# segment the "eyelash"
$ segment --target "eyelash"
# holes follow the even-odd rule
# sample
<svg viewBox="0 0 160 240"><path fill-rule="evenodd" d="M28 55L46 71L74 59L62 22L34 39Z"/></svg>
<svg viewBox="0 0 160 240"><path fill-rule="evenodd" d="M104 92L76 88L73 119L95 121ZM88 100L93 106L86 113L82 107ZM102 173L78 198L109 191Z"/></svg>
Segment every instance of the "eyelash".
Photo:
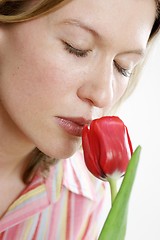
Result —
<svg viewBox="0 0 160 240"><path fill-rule="evenodd" d="M71 54L75 55L77 57L87 57L89 52L92 50L83 50L75 48L73 46L66 42L63 42L65 47L65 50ZM122 75L127 78L129 78L130 77L132 73L127 69L123 68L115 61L114 60L114 65L117 71Z"/></svg>
<svg viewBox="0 0 160 240"><path fill-rule="evenodd" d="M75 48L73 46L66 42L63 42L65 46L65 50L67 51L71 54L75 55L77 57L87 57L88 55L88 53L92 50L83 50Z"/></svg>
<svg viewBox="0 0 160 240"><path fill-rule="evenodd" d="M128 78L133 74L127 69L123 68L115 61L114 60L114 65L117 71L125 77Z"/></svg>

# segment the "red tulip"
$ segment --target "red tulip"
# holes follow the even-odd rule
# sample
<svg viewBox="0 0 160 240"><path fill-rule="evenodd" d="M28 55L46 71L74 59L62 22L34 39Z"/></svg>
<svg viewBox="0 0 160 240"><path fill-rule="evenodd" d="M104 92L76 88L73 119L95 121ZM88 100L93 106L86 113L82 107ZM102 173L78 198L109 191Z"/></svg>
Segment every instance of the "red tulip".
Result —
<svg viewBox="0 0 160 240"><path fill-rule="evenodd" d="M83 130L82 135L82 143L84 154L85 162L87 167L92 174L102 180L106 180L109 178L116 179L121 177L125 172L132 154L133 153L132 146L128 132L127 128L119 117L113 116L104 117L92 121L89 127L86 125Z"/></svg>

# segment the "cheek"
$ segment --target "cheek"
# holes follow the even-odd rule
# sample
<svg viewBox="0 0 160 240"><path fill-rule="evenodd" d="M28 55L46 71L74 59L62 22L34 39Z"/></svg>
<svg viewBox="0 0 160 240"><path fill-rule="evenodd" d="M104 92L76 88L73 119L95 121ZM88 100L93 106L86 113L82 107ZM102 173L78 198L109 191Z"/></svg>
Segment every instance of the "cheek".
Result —
<svg viewBox="0 0 160 240"><path fill-rule="evenodd" d="M128 86L129 80L128 78L123 78L119 76L112 78L114 79L113 82L113 98L112 103L109 108L105 108L103 112L103 115L111 114L115 114L120 103L122 98L126 91Z"/></svg>
<svg viewBox="0 0 160 240"><path fill-rule="evenodd" d="M43 106L50 101L50 102L54 102L56 98L64 95L67 91L71 85L71 74L64 67L63 62L60 56L54 56L54 54L50 52L46 51L46 47L42 47L43 51L39 48L35 46L32 48L32 44L25 45L18 41L19 45L19 50L17 45L13 43L7 44L5 50L6 54L0 59L1 63L0 70L1 77L0 80L0 96L3 101L9 101L17 106L29 105L34 106L35 103Z"/></svg>
<svg viewBox="0 0 160 240"><path fill-rule="evenodd" d="M50 57L40 58L40 56L35 54L32 56L27 53L23 58L19 56L14 59L5 62L5 67L3 67L3 76L0 81L1 81L0 92L1 98L3 102L11 113L14 114L25 115L25 117L29 116L33 118L35 113L40 116L56 112L60 109L63 108L64 102L67 104L74 98L76 90L76 80L75 82L76 74L72 71L68 71L68 66L62 64L62 59L55 59Z"/></svg>
<svg viewBox="0 0 160 240"><path fill-rule="evenodd" d="M114 92L113 97L114 95L113 100L113 105L119 101L120 99L124 94L125 93L128 86L129 80L129 78L125 78L124 76L120 76L119 74L116 74L113 81L113 94Z"/></svg>

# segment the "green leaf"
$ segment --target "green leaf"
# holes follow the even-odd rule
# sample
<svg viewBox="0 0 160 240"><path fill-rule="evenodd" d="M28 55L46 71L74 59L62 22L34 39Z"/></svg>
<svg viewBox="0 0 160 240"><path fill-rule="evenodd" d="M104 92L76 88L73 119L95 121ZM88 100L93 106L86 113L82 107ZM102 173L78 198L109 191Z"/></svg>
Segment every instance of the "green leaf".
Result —
<svg viewBox="0 0 160 240"><path fill-rule="evenodd" d="M133 184L135 179L140 154L141 148L139 145L134 152L129 163L128 167L123 180L120 188L114 201L111 209L106 220L98 240L123 240L125 239L127 220L128 206Z"/></svg>

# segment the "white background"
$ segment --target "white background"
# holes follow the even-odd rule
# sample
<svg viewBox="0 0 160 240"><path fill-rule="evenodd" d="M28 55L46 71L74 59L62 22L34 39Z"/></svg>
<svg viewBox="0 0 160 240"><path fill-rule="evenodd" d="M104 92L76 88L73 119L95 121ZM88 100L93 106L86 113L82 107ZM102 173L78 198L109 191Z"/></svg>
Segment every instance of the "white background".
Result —
<svg viewBox="0 0 160 240"><path fill-rule="evenodd" d="M126 240L160 240L160 37L156 46L155 45L150 55L141 77L140 82L134 93L122 106L117 114L120 116L127 126L133 143L134 148L139 145L141 145L142 149L139 166L131 196L129 206L129 213Z"/></svg>

